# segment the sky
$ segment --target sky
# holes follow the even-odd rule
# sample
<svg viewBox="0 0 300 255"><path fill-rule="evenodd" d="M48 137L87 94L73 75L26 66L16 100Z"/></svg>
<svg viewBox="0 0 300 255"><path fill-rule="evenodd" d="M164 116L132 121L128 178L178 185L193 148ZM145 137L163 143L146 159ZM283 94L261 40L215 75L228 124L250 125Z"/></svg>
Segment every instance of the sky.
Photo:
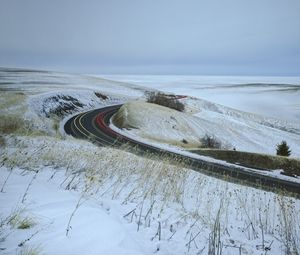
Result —
<svg viewBox="0 0 300 255"><path fill-rule="evenodd" d="M84 73L113 74L175 74L198 75L260 75L283 76L300 76L300 0L107 0L0 0L0 67L26 67Z"/></svg>

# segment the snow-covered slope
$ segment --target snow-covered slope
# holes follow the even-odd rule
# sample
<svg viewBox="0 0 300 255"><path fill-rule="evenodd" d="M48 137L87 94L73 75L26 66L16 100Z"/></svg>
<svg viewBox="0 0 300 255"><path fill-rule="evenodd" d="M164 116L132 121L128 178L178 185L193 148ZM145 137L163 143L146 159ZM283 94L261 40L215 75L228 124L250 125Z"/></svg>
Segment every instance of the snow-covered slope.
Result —
<svg viewBox="0 0 300 255"><path fill-rule="evenodd" d="M3 98L1 105L1 113L5 115L9 114L18 115L18 118L23 118L27 121L27 126L31 126L35 129L53 135L53 125L57 126L57 122L73 114L84 111L109 105L117 104L145 96L145 92L150 90L139 86L126 83L110 81L102 78L79 75L66 74L57 72L39 71L22 69L0 68L0 88Z"/></svg>
<svg viewBox="0 0 300 255"><path fill-rule="evenodd" d="M188 113L184 113L165 107L140 101L135 101L124 104L115 117L114 121L119 127L128 129L123 131L135 136L156 142L171 144L187 148L196 147L201 146L201 139L207 135L213 137L221 142L223 148L231 149L235 147L237 150L262 153L275 154L276 150L276 145L285 139L292 149L293 156L300 157L300 137L298 133L300 129L296 126L285 127L282 123L272 119L265 119L261 117L246 113L241 112L202 100L186 98L188 99L181 99L185 102Z"/></svg>
<svg viewBox="0 0 300 255"><path fill-rule="evenodd" d="M150 158L145 159L124 151L103 147L99 148L89 142L68 138L64 140L51 137L14 136L6 138L6 145L1 154L1 160L3 164L0 168L0 210L1 214L0 237L0 247L3 254L23 254L30 251L34 254L55 254L59 253L70 254L154 254L196 254L200 252L207 254L212 247L222 249L222 254L229 255L242 253L259 255L265 252L266 247L275 255L285 254L286 251L299 251L299 241L300 204L298 199L263 191L246 186L229 183L225 180L216 179L185 168L179 165L170 165L167 161ZM217 243L214 236L218 236Z"/></svg>

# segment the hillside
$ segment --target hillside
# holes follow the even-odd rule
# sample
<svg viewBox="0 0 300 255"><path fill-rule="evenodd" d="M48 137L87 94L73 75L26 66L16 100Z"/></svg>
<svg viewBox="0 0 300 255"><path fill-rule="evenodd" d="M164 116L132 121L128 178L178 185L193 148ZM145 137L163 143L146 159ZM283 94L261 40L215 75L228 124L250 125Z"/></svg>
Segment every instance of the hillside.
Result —
<svg viewBox="0 0 300 255"><path fill-rule="evenodd" d="M122 131L139 139L145 139L151 142L170 144L184 148L198 148L202 146L201 141L205 136L213 137L215 140L219 141L222 149L234 149L244 151L276 155L276 145L285 139L292 149L292 156L296 157L300 157L300 138L298 132L300 130L296 124L287 127L282 123L273 119L267 119L262 117L228 108L199 99L193 98L182 99L186 106L186 112L181 112L162 106L141 101L134 101L124 104L113 119L117 126L123 129Z"/></svg>

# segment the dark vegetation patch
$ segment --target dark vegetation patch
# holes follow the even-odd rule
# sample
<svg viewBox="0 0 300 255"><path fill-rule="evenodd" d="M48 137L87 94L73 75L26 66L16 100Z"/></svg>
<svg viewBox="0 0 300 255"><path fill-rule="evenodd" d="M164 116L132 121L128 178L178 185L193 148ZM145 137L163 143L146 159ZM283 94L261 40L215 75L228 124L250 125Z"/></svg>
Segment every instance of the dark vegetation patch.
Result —
<svg viewBox="0 0 300 255"><path fill-rule="evenodd" d="M147 102L156 104L180 111L184 111L185 107L185 105L181 102L180 102L176 96L176 95L169 94L165 94L160 92L149 92L147 95Z"/></svg>
<svg viewBox="0 0 300 255"><path fill-rule="evenodd" d="M11 68L1 67L0 70L1 72L14 73L50 73L49 71L39 70L26 69L18 68Z"/></svg>
<svg viewBox="0 0 300 255"><path fill-rule="evenodd" d="M287 141L282 141L281 143L277 145L276 154L280 156L286 156L286 157L290 156L291 152L290 148L289 147L286 142Z"/></svg>
<svg viewBox="0 0 300 255"><path fill-rule="evenodd" d="M0 86L5 85L12 85L17 83L14 82L0 82Z"/></svg>
<svg viewBox="0 0 300 255"><path fill-rule="evenodd" d="M71 114L75 112L79 109L84 107L86 105L82 103L77 99L71 96L61 95L57 95L48 98L44 100L43 105L42 111L44 115L48 118L53 115L60 117L63 117L69 114Z"/></svg>
<svg viewBox="0 0 300 255"><path fill-rule="evenodd" d="M295 177L296 176L300 176L300 160L293 159L279 156L274 156L254 153L237 151L231 150L221 150L205 149L200 150L191 151L200 155L212 157L216 159L227 161L227 162L236 164L257 169L268 170L272 170L281 169L283 170L282 174Z"/></svg>
<svg viewBox="0 0 300 255"><path fill-rule="evenodd" d="M0 147L4 147L6 144L5 138L1 135L0 136Z"/></svg>
<svg viewBox="0 0 300 255"><path fill-rule="evenodd" d="M7 87L3 86L3 87L0 87L0 92L16 92L17 90L17 92L21 91L21 89L16 87L17 88ZM0 85L1 86L1 83Z"/></svg>
<svg viewBox="0 0 300 255"><path fill-rule="evenodd" d="M202 138L200 138L200 144L201 142L200 148L205 148L220 149L222 148L222 144L220 140L213 136L207 135L207 134Z"/></svg>
<svg viewBox="0 0 300 255"><path fill-rule="evenodd" d="M109 99L109 97L99 92L94 92L97 97L103 100L105 100Z"/></svg>
<svg viewBox="0 0 300 255"><path fill-rule="evenodd" d="M56 82L46 81L23 81L25 82L20 82L17 84L30 85L64 85L67 83L63 82L59 82L55 81Z"/></svg>
<svg viewBox="0 0 300 255"><path fill-rule="evenodd" d="M188 141L184 139L182 139L182 143L187 144L188 144Z"/></svg>

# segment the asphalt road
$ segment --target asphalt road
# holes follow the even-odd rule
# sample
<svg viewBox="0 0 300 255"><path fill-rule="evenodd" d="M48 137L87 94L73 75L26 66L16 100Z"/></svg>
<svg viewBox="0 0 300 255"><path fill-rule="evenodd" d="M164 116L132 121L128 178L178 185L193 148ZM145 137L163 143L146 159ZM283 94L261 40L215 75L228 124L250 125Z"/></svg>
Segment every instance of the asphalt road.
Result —
<svg viewBox="0 0 300 255"><path fill-rule="evenodd" d="M119 147L122 145L126 144L133 148L132 152L142 155L154 154L160 157L168 157L172 160L173 158L175 164L179 162L191 169L201 172L208 175L213 176L242 184L276 192L285 192L289 195L300 197L300 184L287 180L280 179L275 177L262 175L256 172L250 171L240 166L236 165L229 166L218 163L206 161L202 159L197 159L193 158L173 152L161 149L147 144L136 141L117 133L109 127L110 119L113 115L122 105L114 105L82 113L71 118L67 121L64 128L67 134L71 135L77 138L88 139L94 143L103 146L110 146Z"/></svg>

